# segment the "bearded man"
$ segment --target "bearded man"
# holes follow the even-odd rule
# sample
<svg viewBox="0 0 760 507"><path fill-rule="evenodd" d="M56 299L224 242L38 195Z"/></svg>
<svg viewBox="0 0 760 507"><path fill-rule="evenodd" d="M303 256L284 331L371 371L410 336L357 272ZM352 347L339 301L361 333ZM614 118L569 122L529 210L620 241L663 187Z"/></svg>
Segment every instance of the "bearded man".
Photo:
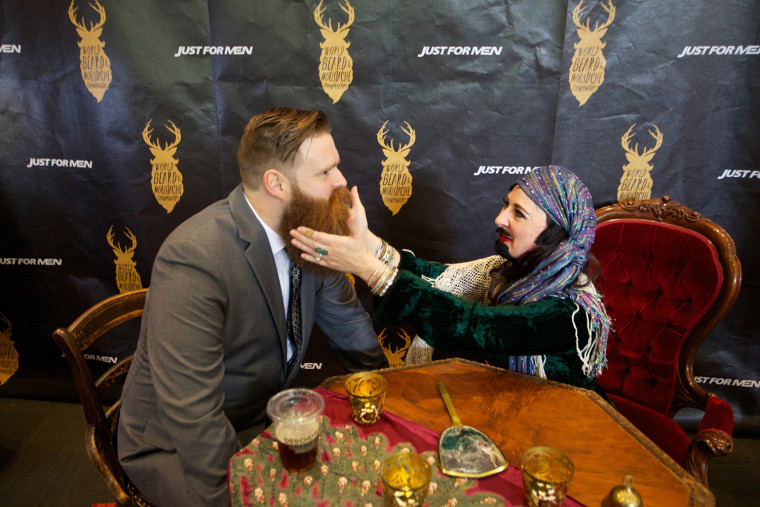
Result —
<svg viewBox="0 0 760 507"><path fill-rule="evenodd" d="M252 427L262 429L266 422L265 406L270 397L289 385L299 370L315 322L348 372L387 366L371 321L345 275L306 263L299 268L291 261L304 262L286 250L287 231L300 224L345 235L351 199L339 167L339 155L332 137L330 124L324 113L289 109L274 109L251 118L238 148L238 161L242 183L230 195L187 220L168 236L155 259L135 357L124 386L118 429L118 458L127 475L150 503L160 506L227 505L226 471L229 458L243 446L236 432Z"/></svg>

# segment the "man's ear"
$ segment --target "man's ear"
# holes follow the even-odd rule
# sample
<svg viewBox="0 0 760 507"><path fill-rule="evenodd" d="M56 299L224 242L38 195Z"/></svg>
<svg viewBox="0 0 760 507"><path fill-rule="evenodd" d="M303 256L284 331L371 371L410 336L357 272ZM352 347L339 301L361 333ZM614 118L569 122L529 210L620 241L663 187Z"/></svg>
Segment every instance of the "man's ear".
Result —
<svg viewBox="0 0 760 507"><path fill-rule="evenodd" d="M276 169L270 168L263 173L262 180L262 186L267 193L278 199L284 199L289 191L289 181L282 172Z"/></svg>

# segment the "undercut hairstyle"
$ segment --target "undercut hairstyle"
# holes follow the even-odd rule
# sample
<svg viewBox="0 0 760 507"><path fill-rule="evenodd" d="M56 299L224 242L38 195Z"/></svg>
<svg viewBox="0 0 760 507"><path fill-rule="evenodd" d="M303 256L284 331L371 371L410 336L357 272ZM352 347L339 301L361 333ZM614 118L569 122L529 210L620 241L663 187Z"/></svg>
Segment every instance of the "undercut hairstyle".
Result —
<svg viewBox="0 0 760 507"><path fill-rule="evenodd" d="M248 187L255 191L261 186L263 173L270 168L281 170L291 177L294 160L300 146L314 134L331 133L331 125L326 115L320 111L308 111L290 108L274 108L253 117L246 126L238 148L237 157L241 180Z"/></svg>

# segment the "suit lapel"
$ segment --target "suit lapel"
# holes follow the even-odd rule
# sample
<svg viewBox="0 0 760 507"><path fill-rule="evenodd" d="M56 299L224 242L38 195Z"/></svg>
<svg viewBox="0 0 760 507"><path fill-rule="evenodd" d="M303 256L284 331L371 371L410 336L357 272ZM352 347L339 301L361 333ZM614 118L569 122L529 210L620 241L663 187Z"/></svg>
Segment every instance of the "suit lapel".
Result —
<svg viewBox="0 0 760 507"><path fill-rule="evenodd" d="M307 349L311 332L311 325L313 327L315 307L315 297L317 278L313 273L307 270L303 270L300 294L301 309L302 343L296 365L287 380L294 378L298 373Z"/></svg>
<svg viewBox="0 0 760 507"><path fill-rule="evenodd" d="M229 197L230 210L233 218L237 225L240 238L249 243L245 251L245 255L253 270L261 288L264 293L279 335L282 350L283 366L285 365L287 352L287 323L283 300L275 264L270 245L265 231L251 209L243 192L242 185L238 185L231 193Z"/></svg>
<svg viewBox="0 0 760 507"><path fill-rule="evenodd" d="M302 352L306 350L311 332L311 327L314 321L315 301L317 278L314 273L305 269L303 273L301 291L301 312L303 329L302 334L303 339Z"/></svg>

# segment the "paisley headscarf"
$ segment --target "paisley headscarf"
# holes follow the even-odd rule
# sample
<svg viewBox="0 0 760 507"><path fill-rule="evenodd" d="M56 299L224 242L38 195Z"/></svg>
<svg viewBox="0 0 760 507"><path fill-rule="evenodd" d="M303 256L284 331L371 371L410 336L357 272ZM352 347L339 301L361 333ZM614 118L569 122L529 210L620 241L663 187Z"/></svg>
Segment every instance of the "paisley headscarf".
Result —
<svg viewBox="0 0 760 507"><path fill-rule="evenodd" d="M518 185L535 204L564 229L568 236L554 251L544 258L530 274L507 285L498 297L497 304L523 304L537 301L549 296L569 298L585 311L589 320L589 329L591 338L585 347L578 346L578 353L584 365L583 372L590 378L600 373L606 364L606 347L611 322L602 303L600 295L592 288L572 286L586 264L588 254L595 237L596 216L589 190L576 175L564 167L551 165L536 169L519 180ZM510 368L536 375L536 362L542 370L541 356L518 356L510 358Z"/></svg>

